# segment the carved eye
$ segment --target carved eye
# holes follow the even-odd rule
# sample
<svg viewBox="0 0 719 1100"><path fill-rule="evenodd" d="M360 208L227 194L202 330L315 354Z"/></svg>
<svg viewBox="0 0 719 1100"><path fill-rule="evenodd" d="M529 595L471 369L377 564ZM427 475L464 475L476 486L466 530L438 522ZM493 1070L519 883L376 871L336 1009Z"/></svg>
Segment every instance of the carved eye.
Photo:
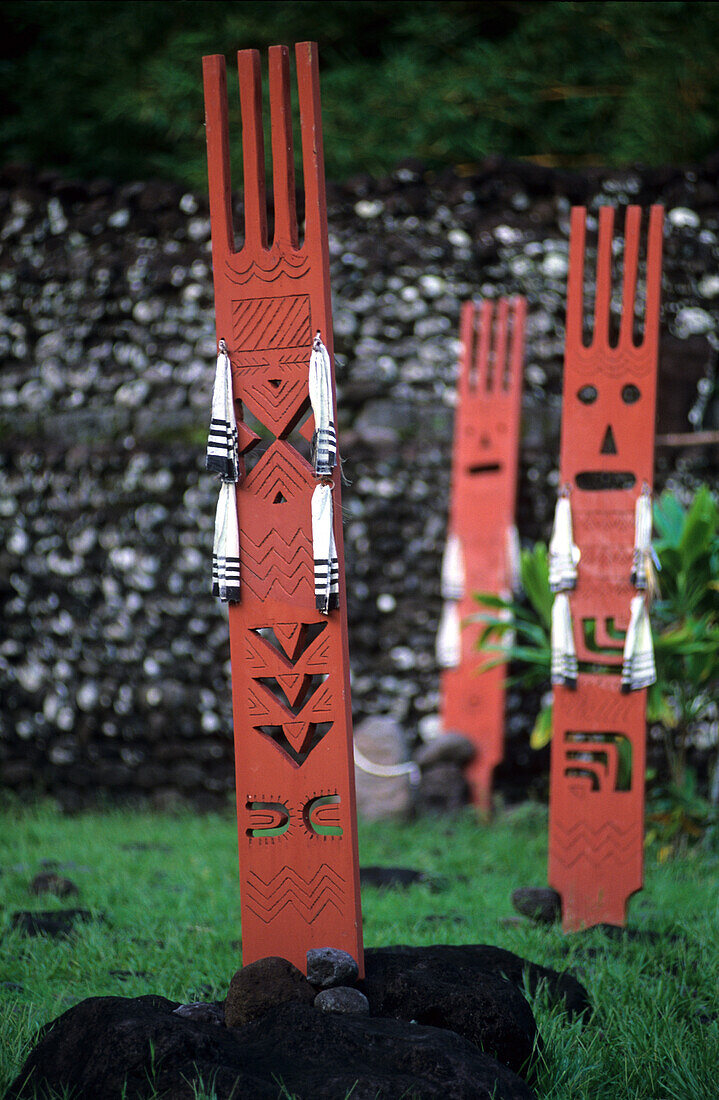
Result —
<svg viewBox="0 0 719 1100"><path fill-rule="evenodd" d="M623 387L621 395L623 400L627 404L634 404L639 400L641 393L638 387L632 384L628 384Z"/></svg>
<svg viewBox="0 0 719 1100"><path fill-rule="evenodd" d="M578 397L581 402L587 405L592 404L597 398L597 388L591 385L586 385L581 387L577 394Z"/></svg>

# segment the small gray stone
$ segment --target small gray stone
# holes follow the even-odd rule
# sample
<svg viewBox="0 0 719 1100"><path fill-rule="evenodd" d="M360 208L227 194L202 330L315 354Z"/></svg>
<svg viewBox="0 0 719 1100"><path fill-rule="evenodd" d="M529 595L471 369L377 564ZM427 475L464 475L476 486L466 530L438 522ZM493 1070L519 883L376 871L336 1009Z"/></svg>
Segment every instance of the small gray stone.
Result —
<svg viewBox="0 0 719 1100"><path fill-rule="evenodd" d="M539 923L549 924L557 922L561 917L561 897L556 891L548 887L536 888L527 887L514 890L511 896L512 905L520 913Z"/></svg>
<svg viewBox="0 0 719 1100"><path fill-rule="evenodd" d="M358 814L366 820L404 819L410 814L412 806L412 794L409 775L405 773L393 776L373 773L370 769L373 765L390 766L407 762L409 755L405 734L398 722L390 716L374 716L366 718L355 727L354 736L356 747L359 751L355 776ZM384 609L380 604L381 595L377 602L379 609Z"/></svg>
<svg viewBox="0 0 719 1100"><path fill-rule="evenodd" d="M314 1000L314 1007L323 1012L359 1014L369 1015L369 1003L365 995L355 988L341 986L321 991Z"/></svg>
<svg viewBox="0 0 719 1100"><path fill-rule="evenodd" d="M357 962L350 954L342 950L330 947L310 949L307 953L307 978L310 983L324 990L332 987L345 986L356 981L359 973Z"/></svg>

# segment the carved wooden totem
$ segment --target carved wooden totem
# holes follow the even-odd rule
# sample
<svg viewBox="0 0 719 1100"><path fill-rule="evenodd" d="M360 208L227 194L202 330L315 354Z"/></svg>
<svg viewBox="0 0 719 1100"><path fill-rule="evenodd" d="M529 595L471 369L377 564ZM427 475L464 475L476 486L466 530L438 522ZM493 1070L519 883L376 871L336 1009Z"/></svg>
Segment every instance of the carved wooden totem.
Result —
<svg viewBox="0 0 719 1100"><path fill-rule="evenodd" d="M549 882L562 896L564 930L571 931L601 923L624 924L628 898L642 886L646 707L646 689L622 695L620 688L623 643L635 590L631 582L635 527L635 504L644 487L652 487L663 215L662 207L654 206L650 212L646 256L646 302L641 340L635 342L635 305L639 260L641 208L627 207L625 220L621 317L617 340L610 340L614 209L600 208L593 335L589 344L583 338L586 210L572 210L561 440L560 481L569 490L575 543L581 554L575 591L569 593L578 670L577 690L555 685L550 787Z"/></svg>
<svg viewBox="0 0 719 1100"><path fill-rule="evenodd" d="M464 304L461 316L461 345L452 468L449 538L455 538L464 578L457 611L460 622L480 611L473 595L479 591L505 593L512 588L511 561L516 498L526 302L524 298ZM441 713L443 729L458 731L474 742L477 752L467 771L472 801L484 813L490 813L493 770L504 756L505 666L478 672L485 658L475 648L481 624L461 626L459 664L443 671L441 678Z"/></svg>
<svg viewBox="0 0 719 1100"><path fill-rule="evenodd" d="M229 607L244 964L268 955L284 956L305 972L307 949L327 945L346 950L363 966L339 475L333 477L334 530L340 569L340 609L324 614L316 610L310 499L317 483L311 465L296 448L298 432L310 438L313 426L307 375L316 332L332 356L332 326L317 48L312 42L295 46L306 207L305 241L299 245L295 201L289 51L279 45L268 50L274 197L274 236L270 245L267 230L260 60L257 50L238 53L243 149L245 230L243 248L235 251L231 207L225 59L218 55L203 58L217 339L225 339L231 360L241 456L237 503L240 536L241 600ZM245 409L274 437L262 458L245 474L244 458L260 439L241 418Z"/></svg>

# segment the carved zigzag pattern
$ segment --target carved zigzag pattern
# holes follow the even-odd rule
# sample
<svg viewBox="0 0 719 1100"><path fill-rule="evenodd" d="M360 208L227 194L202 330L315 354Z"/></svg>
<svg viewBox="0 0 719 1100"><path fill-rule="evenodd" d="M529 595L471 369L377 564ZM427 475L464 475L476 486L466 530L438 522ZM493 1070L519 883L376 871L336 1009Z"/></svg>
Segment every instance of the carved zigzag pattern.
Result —
<svg viewBox="0 0 719 1100"><path fill-rule="evenodd" d="M270 923L289 905L308 924L312 924L327 906L333 906L340 914L345 888L344 880L333 867L324 862L310 878L306 879L290 866L285 866L266 882L256 872L250 871L246 884L246 904L248 909L264 923Z"/></svg>
<svg viewBox="0 0 719 1100"><path fill-rule="evenodd" d="M642 827L632 825L621 827L609 821L594 829L580 821L569 828L556 823L552 828L551 848L553 860L569 869L582 860L594 865L609 862L624 863L633 858L637 850L638 845L641 850L642 840Z"/></svg>
<svg viewBox="0 0 719 1100"><path fill-rule="evenodd" d="M287 540L273 529L256 544L245 531L245 544L242 556L242 583L257 599L264 599L271 595L275 599L284 598L291 600L304 596L313 597L313 565L311 541L306 533L300 528L291 539Z"/></svg>

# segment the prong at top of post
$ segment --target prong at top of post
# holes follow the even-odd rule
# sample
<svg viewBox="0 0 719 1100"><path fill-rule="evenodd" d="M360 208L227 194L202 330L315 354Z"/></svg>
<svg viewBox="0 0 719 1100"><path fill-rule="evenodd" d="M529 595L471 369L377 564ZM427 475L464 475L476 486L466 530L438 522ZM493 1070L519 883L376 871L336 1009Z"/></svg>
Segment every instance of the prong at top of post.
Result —
<svg viewBox="0 0 719 1100"><path fill-rule="evenodd" d="M619 339L619 346L632 348L634 341L633 336L635 303L639 256L639 242L641 223L641 207L635 205L627 207L625 217L623 271L622 304Z"/></svg>
<svg viewBox="0 0 719 1100"><path fill-rule="evenodd" d="M245 229L245 248L267 248L267 219L266 210L264 144L262 120L262 97L260 59L258 50L243 50L238 52L238 71L241 107L244 185Z"/></svg>
<svg viewBox="0 0 719 1100"><path fill-rule="evenodd" d="M646 299L644 333L643 342L649 341L652 343L657 340L659 321L661 286L663 231L664 210L661 205L652 205L650 212L648 235L646 269Z"/></svg>
<svg viewBox="0 0 719 1100"><path fill-rule="evenodd" d="M461 308L460 329L460 335L461 353L459 375L459 390L461 395L467 393L471 386L471 378L473 366L473 353L475 334L475 304L471 300L463 303Z"/></svg>
<svg viewBox="0 0 719 1100"><path fill-rule="evenodd" d="M213 247L229 255L234 252L234 235L232 221L231 186L228 121L228 108L225 59L223 55L203 56L203 74L208 164L209 197L213 240Z"/></svg>
<svg viewBox="0 0 719 1100"><path fill-rule="evenodd" d="M271 46L269 50L269 77L273 170L274 212L274 243L297 248L298 241L296 210L293 141L289 73L289 52L286 46Z"/></svg>
<svg viewBox="0 0 719 1100"><path fill-rule="evenodd" d="M297 43L295 48L300 116L305 202L305 241L317 242L322 239L326 203L325 192L324 164L317 45L312 42Z"/></svg>
<svg viewBox="0 0 719 1100"><path fill-rule="evenodd" d="M569 267L567 291L566 336L566 344L568 351L580 348L583 343L584 276L586 225L586 207L573 207L571 211Z"/></svg>
<svg viewBox="0 0 719 1100"><path fill-rule="evenodd" d="M527 307L526 298L519 296L512 299L512 314L511 339L507 362L504 389L512 392L521 387L523 371L524 341L524 333Z"/></svg>
<svg viewBox="0 0 719 1100"><path fill-rule="evenodd" d="M599 228L598 239L594 328L591 346L604 348L609 347L609 324L612 286L612 250L614 215L614 207L604 206L599 209Z"/></svg>
<svg viewBox="0 0 719 1100"><path fill-rule="evenodd" d="M475 359L474 388L476 393L485 392L488 387L489 370L490 370L489 362L492 334L492 326L494 311L494 303L489 299L485 299L477 311L477 318L479 330L478 337L475 346Z"/></svg>
<svg viewBox="0 0 719 1100"><path fill-rule="evenodd" d="M493 345L490 357L487 385L487 391L499 391L504 389L504 380L506 368L508 341L509 300L503 297L499 299L497 312L493 328Z"/></svg>

